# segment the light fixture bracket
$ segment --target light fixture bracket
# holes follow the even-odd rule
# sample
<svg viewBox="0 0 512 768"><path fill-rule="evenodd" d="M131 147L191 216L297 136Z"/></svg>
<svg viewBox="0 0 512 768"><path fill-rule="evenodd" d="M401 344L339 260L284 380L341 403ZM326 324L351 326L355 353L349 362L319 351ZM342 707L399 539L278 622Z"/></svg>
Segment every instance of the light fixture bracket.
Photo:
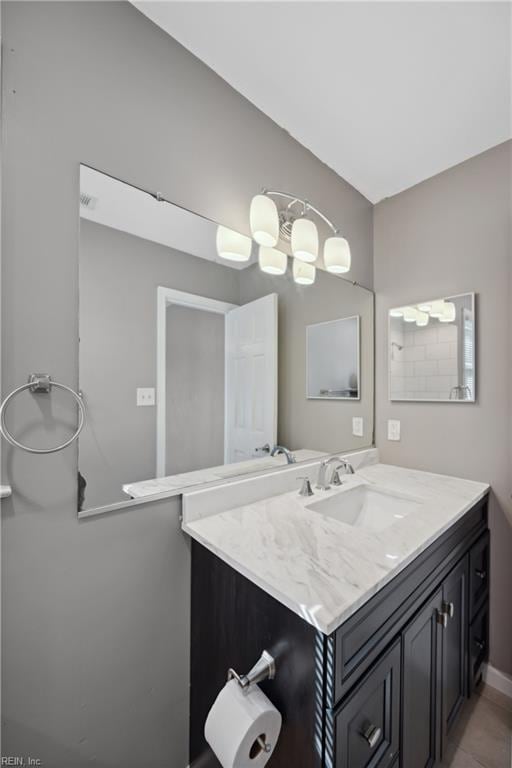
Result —
<svg viewBox="0 0 512 768"><path fill-rule="evenodd" d="M332 231L335 236L340 235L340 229L324 214L315 206L307 200L286 192L262 188L261 193L270 197L274 197L283 198L289 201L286 208L279 210L279 217L280 235L282 239L289 242L291 239L291 232L293 223L296 219L306 217L310 211L317 215ZM298 215L291 210L298 204L302 206L302 210Z"/></svg>

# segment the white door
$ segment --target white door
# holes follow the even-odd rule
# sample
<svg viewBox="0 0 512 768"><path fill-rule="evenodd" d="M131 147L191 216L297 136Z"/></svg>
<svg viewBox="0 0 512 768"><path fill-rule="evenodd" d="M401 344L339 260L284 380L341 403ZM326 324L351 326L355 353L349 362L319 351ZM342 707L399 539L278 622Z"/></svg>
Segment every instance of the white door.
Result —
<svg viewBox="0 0 512 768"><path fill-rule="evenodd" d="M225 327L226 383L226 404L225 463L232 463L262 456L256 450L267 443L272 446L276 443L277 435L277 294L272 294L231 310L226 316Z"/></svg>

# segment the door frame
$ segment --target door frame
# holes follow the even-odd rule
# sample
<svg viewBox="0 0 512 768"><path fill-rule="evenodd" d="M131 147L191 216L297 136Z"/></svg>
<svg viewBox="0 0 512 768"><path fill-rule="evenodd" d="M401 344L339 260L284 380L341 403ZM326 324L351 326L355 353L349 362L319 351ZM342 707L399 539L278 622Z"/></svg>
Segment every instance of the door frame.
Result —
<svg viewBox="0 0 512 768"><path fill-rule="evenodd" d="M157 286L156 369L156 477L165 477L166 457L166 358L167 336L167 327L166 318L167 308L172 305L177 305L224 315L235 309L238 305L203 296L161 286Z"/></svg>

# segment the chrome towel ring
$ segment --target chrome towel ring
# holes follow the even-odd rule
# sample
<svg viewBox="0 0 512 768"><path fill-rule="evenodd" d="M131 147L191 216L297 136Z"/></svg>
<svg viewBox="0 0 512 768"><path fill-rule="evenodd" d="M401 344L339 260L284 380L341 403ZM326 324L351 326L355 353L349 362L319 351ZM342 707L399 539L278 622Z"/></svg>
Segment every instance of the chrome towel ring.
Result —
<svg viewBox="0 0 512 768"><path fill-rule="evenodd" d="M7 441L12 445L30 453L39 454L47 454L57 452L64 449L77 439L85 423L85 408L81 394L76 392L71 388L66 385L52 380L49 374L30 374L29 379L27 383L15 389L5 398L0 407L0 432ZM23 444L16 440L9 432L5 422L6 410L9 403L18 393L28 389L33 393L38 394L47 394L51 392L52 386L68 392L73 396L79 407L79 419L77 428L75 432L68 440L57 446L43 449L30 447Z"/></svg>

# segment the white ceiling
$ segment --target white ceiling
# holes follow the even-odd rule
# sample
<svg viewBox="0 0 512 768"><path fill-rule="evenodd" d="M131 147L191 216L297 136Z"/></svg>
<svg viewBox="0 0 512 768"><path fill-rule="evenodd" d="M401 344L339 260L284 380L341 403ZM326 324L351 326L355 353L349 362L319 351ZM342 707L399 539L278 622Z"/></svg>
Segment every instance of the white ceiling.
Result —
<svg viewBox="0 0 512 768"><path fill-rule="evenodd" d="M386 198L504 141L511 137L510 92L510 4L506 2L257 2L135 2L136 7L206 63L212 69L373 202Z"/></svg>

